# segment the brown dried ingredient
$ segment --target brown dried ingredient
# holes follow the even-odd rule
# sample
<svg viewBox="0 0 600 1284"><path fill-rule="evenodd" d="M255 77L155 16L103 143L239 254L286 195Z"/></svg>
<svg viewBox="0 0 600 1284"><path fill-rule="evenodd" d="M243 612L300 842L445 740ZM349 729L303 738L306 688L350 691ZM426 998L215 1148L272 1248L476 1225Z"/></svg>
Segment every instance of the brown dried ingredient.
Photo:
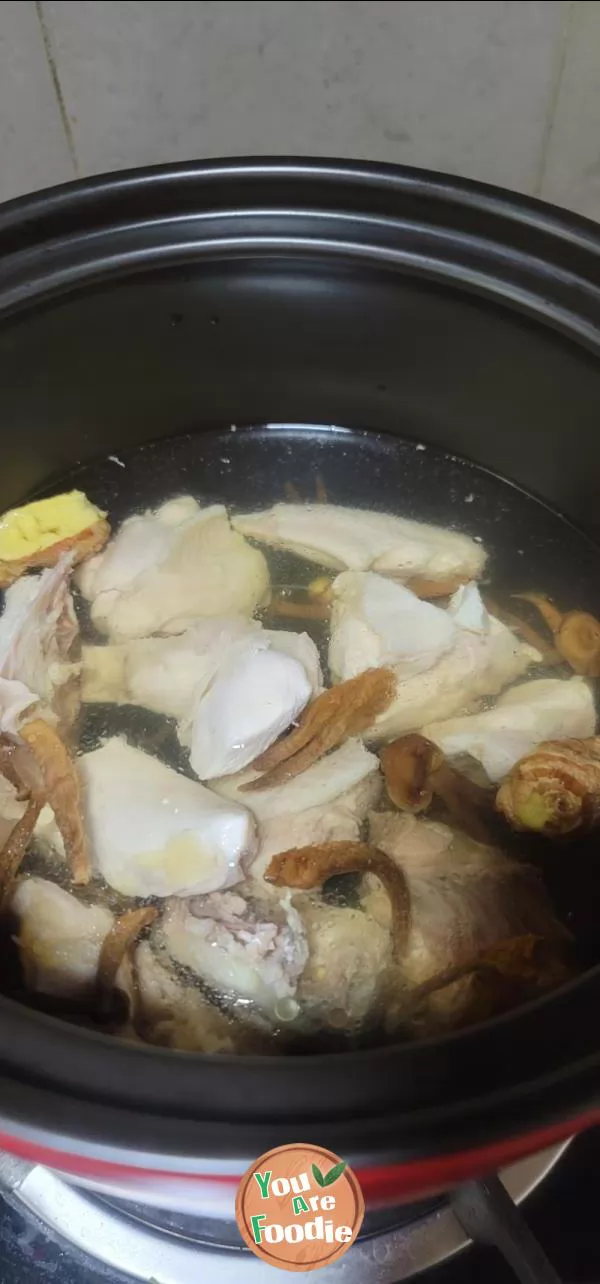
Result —
<svg viewBox="0 0 600 1284"><path fill-rule="evenodd" d="M600 737L579 740L573 739L545 742L517 763L499 789L496 799L496 806L512 827L518 830L536 832L552 838L560 838L584 833L600 825Z"/></svg>
<svg viewBox="0 0 600 1284"><path fill-rule="evenodd" d="M405 877L399 866L389 857L377 849L359 842L332 841L276 854L272 859L264 875L266 881L278 886L286 886L304 890L315 889L333 875L352 872L372 873L381 881L390 899L392 914L392 942L394 957L400 956L406 945L410 921L410 899Z"/></svg>
<svg viewBox="0 0 600 1284"><path fill-rule="evenodd" d="M63 839L67 856L70 861L73 880L76 884L88 883L91 874L87 841L83 822L79 780L75 764L64 744L54 729L42 719L37 719L25 724L19 734L29 748L42 777L42 784L32 795L42 804L48 803L54 813L57 825Z"/></svg>
<svg viewBox="0 0 600 1284"><path fill-rule="evenodd" d="M358 735L372 725L378 715L385 711L393 699L396 691L396 678L393 670L386 668L368 670L354 678L325 691L306 708L296 728L287 736L272 746L253 763L254 769L266 774L242 787L247 791L271 788L301 773L332 749L338 746L350 737Z"/></svg>
<svg viewBox="0 0 600 1284"><path fill-rule="evenodd" d="M55 566L65 552L74 553L73 565L78 564L86 558L96 554L102 550L110 537L110 525L105 519L101 518L89 527L73 536L61 540L26 557L12 560L0 560L0 589L7 588L27 571L41 569Z"/></svg>
<svg viewBox="0 0 600 1284"><path fill-rule="evenodd" d="M493 598L486 594L482 596L488 612L503 623L530 645L539 652L546 666L553 667L563 663L563 657L554 645L550 642L524 618L500 604Z"/></svg>
<svg viewBox="0 0 600 1284"><path fill-rule="evenodd" d="M441 799L456 825L476 841L486 843L491 841L489 824L494 798L493 792L480 786L447 763L441 750L431 741L417 733L412 733L389 744L379 753L388 794L392 802L400 809L416 813L427 810L435 796Z"/></svg>
<svg viewBox="0 0 600 1284"><path fill-rule="evenodd" d="M443 763L444 755L436 745L418 733L412 733L400 738L381 749L380 758L387 790L390 799L399 809L417 813L425 810L430 806L433 796L432 776Z"/></svg>
<svg viewBox="0 0 600 1284"><path fill-rule="evenodd" d="M405 586L418 597L422 599L432 599L450 596L465 584L465 575L456 574L439 580L428 579L424 577L414 577L406 581Z"/></svg>
<svg viewBox="0 0 600 1284"><path fill-rule="evenodd" d="M302 600L284 596L273 595L267 609L268 614L279 618L320 621L329 619L331 608L330 602L324 597L313 600L309 598Z"/></svg>
<svg viewBox="0 0 600 1284"><path fill-rule="evenodd" d="M144 906L128 910L115 921L103 942L99 959L96 984L97 1000L100 1008L110 1008L112 1004L114 984L120 967L129 950L137 940L142 931L155 921L159 912L155 906Z"/></svg>
<svg viewBox="0 0 600 1284"><path fill-rule="evenodd" d="M514 595L519 599L528 602L538 610L553 635L556 648L562 658L568 662L576 673L583 676L600 677L600 622L591 614L577 610L562 613L549 599L540 594L532 592Z"/></svg>
<svg viewBox="0 0 600 1284"><path fill-rule="evenodd" d="M41 810L41 803L31 798L24 814L15 825L8 838L0 855L0 910L2 910L11 896L15 878L25 855Z"/></svg>

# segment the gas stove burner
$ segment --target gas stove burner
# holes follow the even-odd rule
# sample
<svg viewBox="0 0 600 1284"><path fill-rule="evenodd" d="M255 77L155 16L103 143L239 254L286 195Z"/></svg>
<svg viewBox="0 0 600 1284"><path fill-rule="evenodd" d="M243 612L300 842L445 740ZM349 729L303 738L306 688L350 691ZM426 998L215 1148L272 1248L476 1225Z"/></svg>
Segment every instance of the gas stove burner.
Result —
<svg viewBox="0 0 600 1284"><path fill-rule="evenodd" d="M68 1252L75 1263L88 1268L110 1268L109 1282L142 1281L154 1284L196 1284L200 1277L214 1284L273 1284L273 1268L255 1258L243 1245L236 1227L231 1221L178 1214L101 1195L80 1188L50 1170L0 1154L0 1192L15 1207ZM437 1199L369 1215L362 1235L346 1256L322 1272L324 1284L396 1284L457 1255L471 1242L446 1198ZM564 1142L502 1171L501 1180L516 1205L526 1198L550 1172L569 1144Z"/></svg>

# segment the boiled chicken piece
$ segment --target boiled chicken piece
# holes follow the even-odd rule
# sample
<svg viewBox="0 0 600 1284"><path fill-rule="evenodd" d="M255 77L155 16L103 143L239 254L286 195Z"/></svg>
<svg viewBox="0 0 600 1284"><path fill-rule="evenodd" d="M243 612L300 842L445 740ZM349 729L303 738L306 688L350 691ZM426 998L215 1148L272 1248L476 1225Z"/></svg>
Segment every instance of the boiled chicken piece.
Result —
<svg viewBox="0 0 600 1284"><path fill-rule="evenodd" d="M477 953L511 937L531 933L543 935L556 927L542 884L529 866L509 859L496 849L476 842L440 823L420 819L406 813L379 812L370 817L370 842L398 863L407 878L411 907L410 930L406 952L400 961L401 972L410 984L418 984L449 968L469 960ZM372 876L368 875L365 881L369 889L364 898L365 910L386 927L390 922L389 899ZM439 1003L446 1003L445 992L440 992Z"/></svg>
<svg viewBox="0 0 600 1284"><path fill-rule="evenodd" d="M327 567L360 571L374 570L403 582L415 577L425 577L430 580L475 579L481 573L486 557L483 547L464 534L401 517L360 509L330 505L280 503L267 510L237 516L232 519L235 529L244 535L273 547L289 550L310 561Z"/></svg>
<svg viewBox="0 0 600 1284"><path fill-rule="evenodd" d="M178 733L182 744L191 750L190 762L199 779L209 779L240 770L273 743L296 719L313 693L320 691L322 679L317 649L308 635L262 630L257 622L228 617L200 621L178 637L141 639L116 646L83 648L83 698L135 703L179 719Z"/></svg>
<svg viewBox="0 0 600 1284"><path fill-rule="evenodd" d="M238 1015L244 1015L251 1004L273 1022L287 1022L296 1015L297 1007L292 1002L300 976L307 961L308 953L302 920L292 905L289 892L277 902L259 903L232 892L220 892L186 901L175 901L168 907L160 925L159 937L170 957L199 976L231 1006Z"/></svg>
<svg viewBox="0 0 600 1284"><path fill-rule="evenodd" d="M78 683L79 665L75 655L79 634L69 583L73 557L66 553L54 568L20 579L6 591L4 612L0 618L0 730L16 734L27 710L35 710L35 716L44 716L48 721L72 722L78 710Z"/></svg>
<svg viewBox="0 0 600 1284"><path fill-rule="evenodd" d="M196 621L179 635L134 639L129 642L102 646L84 646L82 650L82 699L86 702L103 702L138 705L190 724L190 706L207 688L233 645L251 639L262 631L259 622L240 616L217 616Z"/></svg>
<svg viewBox="0 0 600 1284"><path fill-rule="evenodd" d="M380 799L383 783L380 773L374 770L355 785L327 803L320 806L308 806L303 810L277 815L262 820L259 826L259 851L248 870L248 878L259 883L263 893L272 896L281 896L281 889L273 884L264 881L264 874L273 856L286 850L334 841L359 841L362 824L370 810L376 806ZM335 756L331 755L328 762Z"/></svg>
<svg viewBox="0 0 600 1284"><path fill-rule="evenodd" d="M474 584L458 591L449 608L456 630L454 645L429 670L407 677L399 676L395 699L364 736L368 743L389 740L421 727L435 719L440 720L462 711L479 698L496 694L526 671L529 666L540 659L539 653L521 641L502 623L487 613Z"/></svg>
<svg viewBox="0 0 600 1284"><path fill-rule="evenodd" d="M332 586L334 598L331 622L331 638L329 650L329 664L336 681L345 681L371 668L392 665L399 677L410 677L429 669L455 644L459 629L451 613L420 599L402 585L375 573L347 571L338 576Z"/></svg>
<svg viewBox="0 0 600 1284"><path fill-rule="evenodd" d="M84 798L84 810L95 868L113 888L128 896L187 896L232 885L243 877L242 862L251 860L257 849L255 826L250 812L240 804L220 801L214 793L118 738L109 739L102 747L78 758Z"/></svg>
<svg viewBox="0 0 600 1284"><path fill-rule="evenodd" d="M542 679L522 684L504 693L494 708L483 712L428 724L423 729L423 734L438 745L449 758L465 753L480 761L492 783L499 782L523 756L531 752L543 741L570 738L586 738L594 735L596 723L594 699L590 686L580 676L565 680Z"/></svg>
<svg viewBox="0 0 600 1284"><path fill-rule="evenodd" d="M298 895L295 901L306 931L308 947L308 961L299 982L297 995L302 1011L301 1020L310 1026L325 1027L350 1033L358 1029L371 1012L375 1015L384 982L385 971L390 955L390 934L388 925L378 922L360 909L328 904L319 898Z"/></svg>
<svg viewBox="0 0 600 1284"><path fill-rule="evenodd" d="M161 633L181 633L198 617L237 614L249 615L269 597L269 574L264 556L231 527L225 508L219 504L202 509L192 497L184 496L126 521L103 552L83 565L77 580L83 594L91 603L91 616L96 627L115 641Z"/></svg>
<svg viewBox="0 0 600 1284"><path fill-rule="evenodd" d="M230 1019L202 994L197 984L187 984L176 976L172 968L160 961L149 942L143 940L135 951L135 972L138 1006L136 1025L146 1041L156 1045L191 1051L210 1053L230 1053L244 1050L234 1036L235 1028Z"/></svg>
<svg viewBox="0 0 600 1284"><path fill-rule="evenodd" d="M349 739L338 749L321 759L305 771L282 784L269 789L244 792L242 785L257 778L257 773L252 770L211 782L211 789L222 797L241 803L250 808L261 825L276 818L293 816L310 808L323 807L334 802L347 792L374 777L376 782L375 788L379 787L379 760L356 739Z"/></svg>
<svg viewBox="0 0 600 1284"><path fill-rule="evenodd" d="M304 666L299 661L269 646L265 638L257 638L251 645L233 649L208 689L196 703L191 732L190 763L196 775L203 780L213 779L243 769L270 746L297 718L310 699L312 691Z"/></svg>
<svg viewBox="0 0 600 1284"><path fill-rule="evenodd" d="M76 998L93 991L102 944L113 923L113 914L101 905L86 905L54 883L38 877L28 877L19 883L12 899L11 908L18 921L17 942L26 985L32 990L52 995Z"/></svg>

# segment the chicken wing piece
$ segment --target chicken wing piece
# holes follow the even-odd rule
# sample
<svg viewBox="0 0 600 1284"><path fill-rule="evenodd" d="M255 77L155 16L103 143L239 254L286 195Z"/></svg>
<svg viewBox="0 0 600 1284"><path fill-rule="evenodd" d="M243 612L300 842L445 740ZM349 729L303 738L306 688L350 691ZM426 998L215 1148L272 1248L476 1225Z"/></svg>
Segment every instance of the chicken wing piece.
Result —
<svg viewBox="0 0 600 1284"><path fill-rule="evenodd" d="M289 894L278 901L258 902L233 892L218 892L208 896L173 902L167 909L158 930L158 937L172 959L195 973L241 1017L246 1013L249 1005L254 1005L263 1016L276 1023L289 1021L297 1014L297 1006L292 1002L299 978L309 956L302 920L292 905Z"/></svg>
<svg viewBox="0 0 600 1284"><path fill-rule="evenodd" d="M113 926L113 914L101 905L86 905L54 883L38 877L27 877L18 884L10 906L18 921L17 942L26 985L32 990L47 994L72 998L93 995L103 941Z"/></svg>
<svg viewBox="0 0 600 1284"><path fill-rule="evenodd" d="M110 885L126 896L186 896L232 885L243 877L242 862L251 860L257 849L256 829L251 813L239 804L219 800L215 794L117 737L77 759L84 796L84 809L94 866Z"/></svg>
<svg viewBox="0 0 600 1284"><path fill-rule="evenodd" d="M522 684L502 694L494 708L480 713L430 723L423 728L423 735L438 745L448 757L466 754L480 761L492 783L498 783L521 758L533 751L542 741L594 736L596 721L594 699L590 686L583 678L573 677L569 679L541 679Z"/></svg>
<svg viewBox="0 0 600 1284"><path fill-rule="evenodd" d="M334 505L281 503L267 510L237 516L232 519L235 529L244 535L273 547L284 548L322 566L360 571L375 570L405 583L414 577L426 577L430 580L452 580L454 586L479 576L487 557L482 546L464 534L404 518L372 511Z"/></svg>
<svg viewBox="0 0 600 1284"><path fill-rule="evenodd" d="M181 633L196 618L228 614L252 614L256 607L268 601L269 575L264 556L231 527L225 508L216 504L202 510L193 497L186 496L167 502L155 512L149 511L126 521L101 554L84 564L77 580L83 594L91 603L91 616L96 627L116 642L161 633Z"/></svg>

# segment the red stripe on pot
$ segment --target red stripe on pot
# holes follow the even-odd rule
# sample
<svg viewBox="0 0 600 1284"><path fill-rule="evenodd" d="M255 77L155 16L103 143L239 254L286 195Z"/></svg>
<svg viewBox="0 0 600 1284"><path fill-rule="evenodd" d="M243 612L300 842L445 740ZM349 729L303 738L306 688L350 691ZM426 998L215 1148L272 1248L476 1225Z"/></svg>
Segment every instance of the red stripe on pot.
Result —
<svg viewBox="0 0 600 1284"><path fill-rule="evenodd" d="M371 1204L410 1201L445 1190L461 1181L496 1170L567 1138L575 1133L600 1123L600 1108L570 1120L552 1125L540 1130L476 1149L401 1163L355 1168L366 1199ZM168 1185L169 1181L236 1187L242 1174L191 1173L121 1164L58 1150L0 1132L0 1148L27 1161L90 1180L96 1179L104 1183L132 1179L141 1184L159 1179Z"/></svg>

